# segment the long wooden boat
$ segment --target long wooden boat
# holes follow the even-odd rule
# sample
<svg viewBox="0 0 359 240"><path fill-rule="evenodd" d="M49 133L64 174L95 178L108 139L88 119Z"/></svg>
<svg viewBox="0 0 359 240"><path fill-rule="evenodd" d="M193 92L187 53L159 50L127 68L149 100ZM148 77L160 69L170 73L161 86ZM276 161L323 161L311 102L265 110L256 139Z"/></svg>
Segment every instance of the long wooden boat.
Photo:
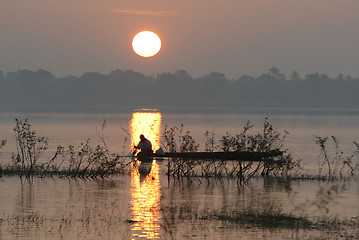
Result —
<svg viewBox="0 0 359 240"><path fill-rule="evenodd" d="M233 152L178 152L159 154L143 154L139 153L136 158L174 158L191 159L196 160L194 159L223 160L230 160L253 161L262 161L272 157L280 156L284 153L280 151L261 152L239 151L235 151Z"/></svg>

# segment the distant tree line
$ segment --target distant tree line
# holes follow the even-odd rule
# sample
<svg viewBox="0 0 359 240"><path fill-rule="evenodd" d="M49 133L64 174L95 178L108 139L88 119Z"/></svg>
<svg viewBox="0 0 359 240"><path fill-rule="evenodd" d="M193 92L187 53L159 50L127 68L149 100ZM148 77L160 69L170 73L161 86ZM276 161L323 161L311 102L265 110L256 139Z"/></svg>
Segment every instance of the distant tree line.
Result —
<svg viewBox="0 0 359 240"><path fill-rule="evenodd" d="M41 69L36 71L22 70L5 74L0 70L0 108L7 108L11 106L45 106L49 107L60 106L105 106L162 107L184 107L188 106L195 107L209 106L220 107L284 107L307 108L359 108L359 78L354 78L348 75L341 74L334 78L317 72L301 77L297 71L288 76L280 72L278 68L273 67L258 77L243 75L235 80L228 80L223 73L213 72L201 77L193 78L185 70L180 70L173 73L161 73L154 76L147 76L131 70L115 70L107 74L88 72L80 76L55 77L52 73Z"/></svg>

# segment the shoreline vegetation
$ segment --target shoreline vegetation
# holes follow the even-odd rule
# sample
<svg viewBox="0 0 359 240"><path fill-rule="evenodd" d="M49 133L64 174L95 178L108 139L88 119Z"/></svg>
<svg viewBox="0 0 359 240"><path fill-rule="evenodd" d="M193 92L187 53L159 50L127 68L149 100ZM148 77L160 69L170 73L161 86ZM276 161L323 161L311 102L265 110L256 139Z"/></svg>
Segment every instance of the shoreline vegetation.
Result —
<svg viewBox="0 0 359 240"><path fill-rule="evenodd" d="M288 179L333 180L343 179L352 176L357 176L359 169L359 144L354 141L354 151L347 156L340 149L339 140L334 136L327 137L315 136L315 142L318 146L320 151L318 157L318 174L314 175L305 173L301 160L294 160L289 150L284 147L285 138L290 133L286 131L281 132L265 118L262 131L253 132L253 125L248 121L238 133L227 133L217 139L214 132L206 131L204 135L206 139L205 143L198 143L191 135L190 131L184 129L184 125L171 127L165 126L161 139L161 146L165 152L198 152L202 144L205 152L233 152L237 151L258 152L279 152L283 154L268 157L261 161L233 161L213 159L192 159L172 158L166 159L168 167L167 176L202 178L223 177L237 178L240 184L247 184L251 178L260 176L265 177L278 177ZM27 118L23 121L16 119L14 129L16 144L16 152L12 153L10 162L0 164L0 175L39 176L51 176L55 175L71 177L88 178L106 177L112 175L128 173L133 159L131 154L124 156L109 151L106 144L104 133L106 125L106 120L102 123L101 132L97 132L101 144L93 145L88 139L76 146L70 145L66 147L59 145L53 155L46 160L43 155L48 149L48 137L37 136ZM0 160L1 158L1 149L7 145L7 139L0 139ZM124 128L125 134L130 134Z"/></svg>
<svg viewBox="0 0 359 240"><path fill-rule="evenodd" d="M310 180L327 181L331 186L326 189L320 189L317 193L315 199L303 204L295 204L295 192L289 197L294 207L290 212L283 210L282 203L255 195L250 201L244 202L239 209L232 206L223 206L219 209L204 209L184 203L172 203L168 205L161 205L160 209L162 217L161 224L163 235L171 239L176 239L176 229L183 224L194 226L193 231L194 236L199 231L206 231L213 225L219 225L224 229L240 227L244 231L259 229L271 231L282 230L290 230L291 237L312 235L325 239L332 237L339 239L356 239L359 235L359 218L341 219L325 216L315 217L308 215L308 209L314 208L314 211L329 211L329 204L337 199L341 192L338 181L357 176L359 169L359 144L354 142L355 149L352 154L346 155L340 151L339 140L333 136L329 137L315 137L320 151L318 158L318 175L304 175L301 161L293 159L288 149L283 148L288 131L281 132L265 118L262 131L252 133L253 127L249 122L237 133L227 133L217 139L214 132L206 131L205 135L206 141L202 147L206 152L217 151L282 151L283 155L276 156L259 163L241 161L187 160L176 158L167 160L171 166L167 173L173 179L186 179L190 181L197 179L200 183L204 179L212 179L223 180L227 178L237 179L238 188L245 187L253 178L260 177L267 179L296 180ZM123 158L108 150L103 132L106 125L106 120L102 125L102 132L98 134L102 144L93 146L89 139L77 146L58 146L53 156L47 161L43 160L48 144L48 138L37 136L27 119L23 121L16 119L14 130L16 141L16 150L8 164L0 166L0 176L21 176L30 181L33 176L46 177L56 176L85 179L90 178L96 179L108 177L119 174L128 174L132 161L131 157ZM200 145L182 125L171 127L166 126L163 132L161 146L166 152L194 152L200 150ZM60 221L58 233L69 234L72 228L66 223L83 223L84 219L74 219L71 215L55 220L34 213L29 215L4 216L0 218L0 225L11 227L15 224L35 224L38 229L46 227ZM132 221L122 217L113 218L108 216L116 226L125 223L132 225ZM86 218L87 226L96 227L97 219ZM0 153L7 143L5 139L0 141ZM330 154L330 144L334 145L334 155Z"/></svg>
<svg viewBox="0 0 359 240"><path fill-rule="evenodd" d="M0 164L0 175L16 175L28 177L33 176L38 176L42 177L49 176L62 176L82 178L93 178L110 176L111 175L124 173L126 168L131 163L125 158L121 158L118 154L112 153L108 150L103 133L106 121L103 122L102 129L102 135L98 134L103 144L93 145L90 143L90 139L80 143L78 146L70 145L66 147L58 145L53 156L45 160L41 158L48 148L48 137L37 136L35 131L33 131L27 118L23 121L15 119L15 125L14 129L16 144L16 152L12 153L11 160L7 165ZM5 146L7 140L2 140L0 148Z"/></svg>

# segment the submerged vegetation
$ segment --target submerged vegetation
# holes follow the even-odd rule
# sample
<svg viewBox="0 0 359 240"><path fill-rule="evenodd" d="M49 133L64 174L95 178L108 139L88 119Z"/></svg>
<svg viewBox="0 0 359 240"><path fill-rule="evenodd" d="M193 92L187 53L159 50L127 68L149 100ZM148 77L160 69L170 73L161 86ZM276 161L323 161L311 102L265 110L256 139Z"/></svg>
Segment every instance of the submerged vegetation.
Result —
<svg viewBox="0 0 359 240"><path fill-rule="evenodd" d="M319 176L323 176L323 171L324 167L327 166L327 174L324 175L331 179L338 178L342 178L349 174L353 176L359 172L359 144L353 140L353 142L355 149L350 155L344 156L344 152L340 150L339 144L339 140L335 136L327 137L322 137L316 136L316 144L318 144L320 148L320 153L318 159ZM332 140L331 141L334 146L334 155L330 156L328 149L328 140Z"/></svg>
<svg viewBox="0 0 359 240"><path fill-rule="evenodd" d="M243 235L250 239L263 239L264 234L259 237L248 237L247 234L259 232L260 233L271 232L264 239L356 239L359 235L359 218L334 215L328 213L333 211L333 204L337 202L343 195L346 190L344 184L333 184L329 182L325 186L321 186L313 198L306 195L307 200L305 201L290 187L283 189L288 195L287 201L283 197L278 198L274 197L276 193L269 191L258 191L257 187L248 191L248 187L242 186L239 188L240 194L233 201L227 201L230 196L223 196L221 204L217 205L208 200L204 200L205 204L194 204L192 199L187 201L171 199L170 203L161 207L163 221L161 225L168 235L172 236L171 240L176 238L176 230L185 225L194 226L189 234L195 236L198 230L203 231L210 226L217 231L224 231L224 234L230 230L237 230L244 231ZM279 182L273 181L271 183L267 182L266 186L279 186L283 183L290 186L291 179ZM291 234L287 236L281 235L287 231ZM212 190L212 183L207 186ZM221 185L226 180L222 179Z"/></svg>
<svg viewBox="0 0 359 240"><path fill-rule="evenodd" d="M252 178L256 176L310 179L337 179L357 175L359 168L359 144L354 141L355 149L348 157L340 150L339 141L336 137L314 137L320 150L318 157L318 176L304 174L301 160L295 160L284 144L286 138L289 133L285 131L281 132L265 118L262 130L256 132L254 126L248 121L238 133L228 133L216 139L214 132L205 131L205 141L203 149L207 152L233 152L240 151L252 153L271 153L254 161L246 161L246 159L229 160L207 159L191 159L178 157L167 159L167 174L179 177L194 177L198 179L205 177L226 177L237 178L240 184L248 183ZM51 156L45 153L48 149L48 138L36 134L27 119L23 121L16 119L14 130L16 145L16 152L12 153L11 160L8 164L0 164L0 174L25 176L36 175L42 176L51 175L60 175L72 177L88 177L93 178L102 177L129 172L132 155L122 156L116 153L111 153L107 147L104 135L106 121L102 123L101 133L97 132L101 143L93 145L89 139L76 145L63 146L59 145ZM165 126L162 136L161 147L168 152L196 152L201 149L201 145L192 136L190 131L184 129L184 125L170 127ZM0 153L7 143L4 138L0 143ZM329 151L329 147L334 148L334 155ZM333 146L329 146L329 140L332 140Z"/></svg>
<svg viewBox="0 0 359 240"><path fill-rule="evenodd" d="M182 203L175 203L160 206L161 220L157 223L160 229L156 238L167 239L191 239L195 238L204 239L221 239L221 234L225 240L232 233L240 234L244 237L257 236L252 239L307 239L358 239L359 219L355 218L342 220L337 218L298 216L285 212L281 205L271 200L257 198L246 201L240 208L225 205L218 209L210 208L202 208L196 204ZM47 238L56 239L133 239L136 231L132 226L137 223L129 219L127 212L121 211L121 201L111 198L102 200L100 205L94 200L89 197L85 207L76 202L57 214L41 212L31 212L2 215L0 219L0 228L4 234L8 233L13 236L26 239L43 239ZM154 231L151 227L151 222L146 222L149 231ZM262 233L267 236L263 238Z"/></svg>
<svg viewBox="0 0 359 240"><path fill-rule="evenodd" d="M37 136L35 131L33 131L28 120L21 121L16 118L14 130L16 143L16 148L17 152L12 154L11 162L6 166L1 166L0 169L4 174L26 176L35 175L45 176L46 175L62 175L72 177L89 177L93 178L100 177L105 177L114 174L123 173L127 165L124 158L120 158L117 154L110 153L104 141L100 144L93 146L88 139L77 146L71 145L66 147L59 145L52 157L47 160L40 159L48 148L48 138ZM104 130L105 122L102 126L102 131Z"/></svg>
<svg viewBox="0 0 359 240"><path fill-rule="evenodd" d="M288 132L280 133L277 128L270 124L267 117L264 122L263 131L256 133L252 133L253 127L249 121L238 134L233 135L228 132L220 138L219 142L216 146L214 134L207 131L205 134L207 140L205 144L205 150L212 152L216 150L223 152L230 152L243 151L255 153L277 153L264 158L260 161L247 161L240 159L231 161L211 159L196 160L177 158L172 158L168 160L171 167L168 174L177 176L214 177L238 177L241 183L247 183L251 178L258 175L267 176L287 176L290 171L300 167L300 162L293 159L290 153L288 153L283 144ZM187 152L198 151L199 145L190 135L190 131L186 131L183 135L183 125L179 130L176 126L170 128L166 126L163 136L164 139L163 146L168 152Z"/></svg>
<svg viewBox="0 0 359 240"><path fill-rule="evenodd" d="M310 229L314 223L305 217L299 217L289 213L285 213L281 205L273 201L263 200L258 200L261 198L257 198L243 203L240 209L229 206L223 206L219 209L202 209L198 206L194 207L187 204L179 204L175 206L161 208L165 219L167 215L167 221L178 219L196 221L215 221L226 222L232 224L236 224L245 225L253 227L270 228L292 228L296 229L300 228L305 229Z"/></svg>
<svg viewBox="0 0 359 240"><path fill-rule="evenodd" d="M176 239L176 231L182 223L192 226L193 236L197 236L199 231L207 231L211 228L216 228L216 231L234 229L243 229L245 234L249 232L258 232L262 233L268 231L272 233L278 231L276 235L275 239L357 239L359 235L358 229L359 225L359 218L354 218L342 220L337 218L319 217L310 217L306 215L298 216L283 211L282 206L272 201L255 199L255 201L245 203L240 209L229 206L225 206L220 209L203 209L184 204L161 208L163 219L162 227L167 235L171 236L171 239ZM286 236L282 236L286 229L290 235Z"/></svg>
<svg viewBox="0 0 359 240"><path fill-rule="evenodd" d="M331 238L340 239L358 239L359 217L344 218L329 217L330 208L345 190L345 184L341 186L331 181L342 179L347 174L354 177L359 171L359 145L354 142L356 148L354 152L346 156L340 149L338 140L334 137L315 137L320 151L318 158L318 176L302 176L300 161L294 159L284 144L288 132L280 131L265 118L263 126L259 131L249 122L237 133L227 133L217 139L214 133L207 131L204 136L206 140L203 146L193 138L190 131L184 130L184 126L166 127L163 132L161 147L168 152L195 152L203 149L208 152L229 152L238 151L261 152L277 152L282 154L270 156L255 162L235 160L231 161L207 159L197 160L176 158L168 159L169 191L161 198L159 208L149 207L150 211L160 211L161 219L156 223L160 228L160 237L166 239L178 239L198 237L206 239L209 231L218 235L228 236L224 232L231 228L240 233L250 232L254 234L280 232L280 236L291 234L282 238L302 239L307 237L325 239ZM108 150L104 136L105 120L99 134L100 144L93 145L89 139L77 145L58 146L52 155L47 154L49 138L37 135L27 119L23 121L16 119L14 130L16 145L16 151L8 164L0 166L0 175L40 176L40 177L56 175L77 178L101 178L129 172L132 159L122 157ZM35 232L27 229L36 229L36 234L62 238L70 238L75 235L80 239L87 239L91 237L130 238L132 229L137 222L132 220L127 212L121 212L123 201L118 199L121 195L116 191L102 191L112 196L111 202L103 196L95 200L85 195L86 203L84 208L76 208L81 196L74 197L74 202L67 205L64 210L52 214L34 211L0 215L0 230L5 230L16 236L23 235L30 236ZM243 194L251 184L251 180L256 176L263 177L265 188L271 185L270 181L282 181L289 185L294 178L328 180L329 187L321 187L310 200L304 201L288 186L284 186L291 206L287 206L274 197L251 190L248 195ZM199 186L207 179L209 183L225 185L234 180L240 193L238 199L228 200L230 196L224 196L231 190L223 190L223 199L215 204L201 204L195 198L185 199L176 199L177 188L182 189L186 183L193 184L192 179L198 179ZM0 155L7 143L5 139L0 141ZM30 193L32 177L23 182L29 182ZM104 185L107 180L94 180ZM110 180L109 188L117 185ZM94 194L85 190L83 194ZM172 179L181 179L178 181L169 181ZM316 212L325 213L318 216ZM27 188L21 187L25 193ZM182 228L187 232L178 231Z"/></svg>
<svg viewBox="0 0 359 240"><path fill-rule="evenodd" d="M249 239L357 239L359 235L359 217L340 218L327 215L331 205L345 191L339 187L321 187L314 198L304 204L295 202L299 198L289 199L289 205L285 198L277 198L275 192L261 191L244 186L240 187L241 192L234 199L230 199L231 192L230 183L225 179L221 178L215 183L207 184L195 183L185 180L181 182L171 181L168 188L163 189L163 198L157 199L159 204L154 207L150 196L141 196L141 200L147 207L139 208L141 213L128 211L126 194L119 194L123 189L123 179L102 179L90 181L74 179L54 179L50 181L39 179L26 179L20 182L21 186L18 197L24 205L29 200L32 204L12 213L0 213L0 233L7 239L8 234L20 239L99 239L138 239L139 234L161 239L232 239L239 235ZM37 204L54 206L52 195L59 196L68 190L70 188L70 196L60 197L56 205L56 211L39 208ZM202 194L212 190L214 185L218 189L224 186L222 194L210 194L206 195L210 200L201 198ZM66 191L59 193L53 193L57 190L48 187L48 183L62 186ZM181 193L181 189L185 191L192 189L200 190L189 197L186 193ZM32 192L38 192L42 187L40 201ZM134 214L142 214L148 217L133 219ZM278 187L278 182L267 183L267 186ZM284 190L291 196L295 195L291 189ZM320 211L325 214L316 215L315 211ZM153 214L160 216L160 219L154 219ZM155 237L148 233L156 233Z"/></svg>

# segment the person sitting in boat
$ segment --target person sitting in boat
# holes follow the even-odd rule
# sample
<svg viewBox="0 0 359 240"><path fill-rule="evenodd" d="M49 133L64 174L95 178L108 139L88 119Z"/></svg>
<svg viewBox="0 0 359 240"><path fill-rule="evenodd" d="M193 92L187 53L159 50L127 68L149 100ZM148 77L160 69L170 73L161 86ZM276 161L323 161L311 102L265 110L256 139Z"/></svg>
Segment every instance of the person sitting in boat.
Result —
<svg viewBox="0 0 359 240"><path fill-rule="evenodd" d="M153 153L152 146L151 142L146 138L145 137L142 133L140 136L140 141L138 145L134 147L136 148L134 149L138 149L142 151L140 153L146 154L147 153Z"/></svg>

